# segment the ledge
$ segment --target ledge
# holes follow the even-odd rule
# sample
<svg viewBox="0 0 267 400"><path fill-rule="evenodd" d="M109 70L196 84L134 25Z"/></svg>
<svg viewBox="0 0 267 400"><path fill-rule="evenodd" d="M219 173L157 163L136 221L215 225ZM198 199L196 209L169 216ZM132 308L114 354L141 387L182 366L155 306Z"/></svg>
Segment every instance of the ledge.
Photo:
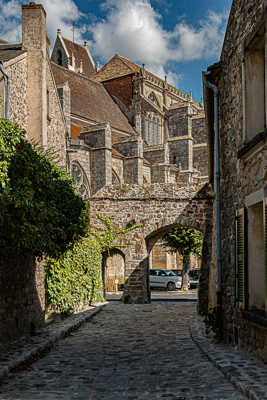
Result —
<svg viewBox="0 0 267 400"><path fill-rule="evenodd" d="M263 310L250 310L248 311L243 311L243 315L245 319L256 324L261 326L265 328L267 328L267 315L265 311Z"/></svg>
<svg viewBox="0 0 267 400"><path fill-rule="evenodd" d="M251 150L258 144L262 141L266 139L267 139L267 130L265 129L264 131L257 134L253 139L248 142L239 150L237 155L238 159L240 159L242 158Z"/></svg>

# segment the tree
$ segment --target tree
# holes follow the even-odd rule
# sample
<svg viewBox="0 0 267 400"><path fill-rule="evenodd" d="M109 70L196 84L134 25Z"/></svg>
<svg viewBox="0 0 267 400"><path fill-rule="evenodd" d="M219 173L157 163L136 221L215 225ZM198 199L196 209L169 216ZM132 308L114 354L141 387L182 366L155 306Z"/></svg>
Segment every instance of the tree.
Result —
<svg viewBox="0 0 267 400"><path fill-rule="evenodd" d="M194 254L201 258L202 250L203 237L202 233L194 229L190 228L177 227L163 236L163 246L167 248L169 252L174 253L179 252L183 259L183 289L187 290L188 282L188 272L190 268L190 254Z"/></svg>
<svg viewBox="0 0 267 400"><path fill-rule="evenodd" d="M34 256L40 256L44 254L55 257L63 253L74 239L83 234L88 222L88 211L87 206L75 192L71 177L64 171L55 165L46 155L35 149L23 138L24 132L17 126L12 124L8 121L0 119L0 256L27 254Z"/></svg>

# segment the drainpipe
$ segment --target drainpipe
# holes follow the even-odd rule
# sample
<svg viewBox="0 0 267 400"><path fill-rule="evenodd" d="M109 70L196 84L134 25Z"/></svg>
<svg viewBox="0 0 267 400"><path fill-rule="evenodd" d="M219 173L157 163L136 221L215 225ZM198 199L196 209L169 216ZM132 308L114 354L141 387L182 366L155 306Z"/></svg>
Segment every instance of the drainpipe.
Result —
<svg viewBox="0 0 267 400"><path fill-rule="evenodd" d="M214 95L214 120L215 142L215 156L216 160L215 164L216 180L216 230L217 252L217 261L218 275L217 298L217 305L220 311L222 306L222 262L221 239L221 212L220 189L220 151L219 128L219 92L218 87L211 83L208 79L209 72L203 72L205 85L213 91Z"/></svg>
<svg viewBox="0 0 267 400"><path fill-rule="evenodd" d="M3 63L4 62L0 61L0 71L1 71L3 75L5 80L6 80L6 100L5 115L5 119L9 120L9 113L10 95L10 82L9 77L6 73L4 69Z"/></svg>

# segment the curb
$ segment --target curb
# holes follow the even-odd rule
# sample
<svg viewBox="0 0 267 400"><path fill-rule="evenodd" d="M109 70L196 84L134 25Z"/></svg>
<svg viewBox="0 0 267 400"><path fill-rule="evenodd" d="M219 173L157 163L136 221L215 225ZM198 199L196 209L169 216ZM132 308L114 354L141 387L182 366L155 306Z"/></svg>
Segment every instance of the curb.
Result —
<svg viewBox="0 0 267 400"><path fill-rule="evenodd" d="M35 359L42 353L48 351L60 340L69 335L72 331L77 329L84 323L91 319L95 315L101 311L108 303L108 302L96 307L85 315L79 318L76 316L75 320L70 320L68 325L58 329L58 332L52 333L48 339L44 339L41 343L34 345L30 351L23 352L22 354L13 360L9 361L4 367L0 367L0 382L4 378L16 368L20 367L25 363Z"/></svg>
<svg viewBox="0 0 267 400"><path fill-rule="evenodd" d="M214 344L211 340L200 333L196 326L192 326L197 322L195 320L189 327L190 334L193 341L202 353L217 369L221 371L226 379L243 395L250 400L263 400L267 399L266 376L267 372L266 368L260 366L257 360L253 361L233 348ZM246 372L249 369L254 372L254 376L252 377ZM265 382L261 379L264 375Z"/></svg>

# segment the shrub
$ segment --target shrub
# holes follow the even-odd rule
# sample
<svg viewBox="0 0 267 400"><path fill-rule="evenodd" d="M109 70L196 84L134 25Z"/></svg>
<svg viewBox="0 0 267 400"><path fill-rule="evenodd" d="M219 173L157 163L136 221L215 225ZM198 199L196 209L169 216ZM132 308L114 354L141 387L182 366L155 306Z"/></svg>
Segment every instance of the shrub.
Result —
<svg viewBox="0 0 267 400"><path fill-rule="evenodd" d="M88 211L86 205L80 197L75 194L72 181L69 175L58 167L54 163L38 150L34 149L23 137L24 132L16 126L5 120L0 120L0 233L0 255L17 254L30 254L34 256L40 256L44 253L51 256L58 256L65 251L74 238L78 238L83 233L88 221Z"/></svg>

